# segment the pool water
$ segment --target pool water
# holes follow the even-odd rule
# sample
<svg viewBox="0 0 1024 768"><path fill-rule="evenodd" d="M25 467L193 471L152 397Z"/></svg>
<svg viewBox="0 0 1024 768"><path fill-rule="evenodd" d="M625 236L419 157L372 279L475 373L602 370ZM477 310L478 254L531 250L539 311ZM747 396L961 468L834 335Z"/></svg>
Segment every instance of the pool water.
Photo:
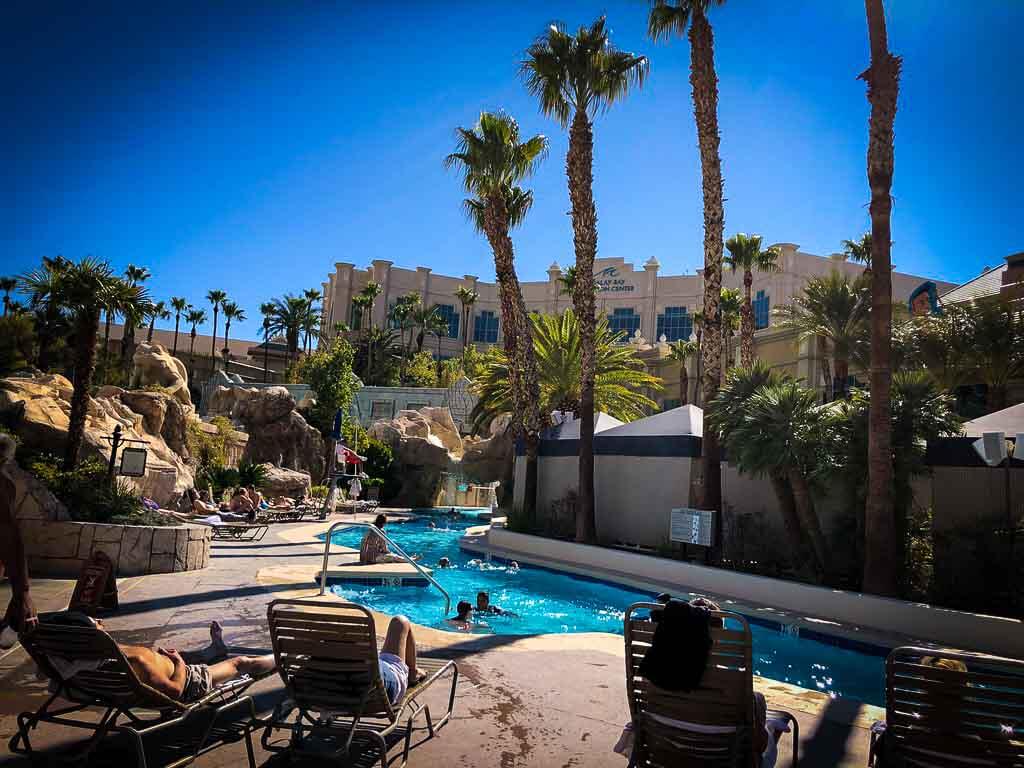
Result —
<svg viewBox="0 0 1024 768"><path fill-rule="evenodd" d="M625 609L632 603L652 600L651 593L601 581L524 565L516 571L502 562L487 563L458 547L458 540L475 521L434 518L435 529L429 528L427 519L387 525L388 536L410 554L421 554L423 564L433 568L433 577L451 594L453 615L457 601L476 602L477 591L488 591L492 604L518 615L514 617L487 615L475 620L474 632L518 635L595 631L622 634ZM756 674L828 693L882 706L884 691L884 655L860 652L751 622ZM332 584L333 593L386 614L406 614L414 623L451 630L452 626L444 623L444 599L434 587ZM365 529L335 532L334 544L358 548ZM442 556L450 558L453 568L440 569L435 566Z"/></svg>

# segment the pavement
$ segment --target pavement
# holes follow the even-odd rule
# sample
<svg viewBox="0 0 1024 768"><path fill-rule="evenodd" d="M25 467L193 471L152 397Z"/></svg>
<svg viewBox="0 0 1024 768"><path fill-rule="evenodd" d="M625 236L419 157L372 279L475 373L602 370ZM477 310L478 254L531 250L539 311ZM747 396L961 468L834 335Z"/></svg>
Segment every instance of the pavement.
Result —
<svg viewBox="0 0 1024 768"><path fill-rule="evenodd" d="M537 768L626 768L626 759L612 751L628 718L622 636L600 633L529 636L474 636L416 626L415 635L421 655L456 660L460 674L454 717L432 740L415 733L409 766ZM214 542L209 567L201 571L119 579L120 609L103 621L118 642L192 649L209 643L208 626L214 618L224 626L227 642L234 653L270 653L266 611L270 599L312 596L318 592L309 575L318 570L323 548L312 537L327 525L276 524L261 542ZM882 716L879 709L756 677L754 687L766 694L770 708L788 709L799 721L801 766L866 766L870 722ZM6 755L6 744L16 730L16 713L37 708L46 699L45 682L36 678L35 667L19 645L0 656L0 764L29 765L27 760ZM33 583L33 596L39 611L62 609L74 588L71 581L39 580ZM51 756L74 745L81 735L52 725L41 725L33 739L36 748ZM236 740L200 757L195 766L241 766L247 764L244 742ZM88 765L132 766L133 755L115 738L98 747ZM275 675L251 688L260 715L267 715L284 695L280 679ZM367 745L355 750L351 765L380 765L378 755ZM256 765L282 765L284 758L262 749L256 733ZM436 716L444 710L445 691L439 685L424 698ZM783 740L778 766L791 765L789 742ZM388 617L376 614L377 634L383 635ZM391 750L392 765L400 765L401 748ZM277 732L274 743L283 744L287 734ZM5 584L0 589L0 602L7 603Z"/></svg>

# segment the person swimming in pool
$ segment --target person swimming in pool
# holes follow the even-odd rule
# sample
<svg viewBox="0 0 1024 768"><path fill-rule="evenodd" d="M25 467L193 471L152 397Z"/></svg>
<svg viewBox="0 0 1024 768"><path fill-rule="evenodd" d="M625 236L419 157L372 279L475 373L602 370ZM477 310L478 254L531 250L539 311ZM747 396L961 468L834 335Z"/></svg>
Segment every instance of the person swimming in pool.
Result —
<svg viewBox="0 0 1024 768"><path fill-rule="evenodd" d="M478 615L483 614L488 614L507 617L518 618L518 614L503 609L490 603L489 592L482 591L477 594L475 611Z"/></svg>
<svg viewBox="0 0 1024 768"><path fill-rule="evenodd" d="M462 631L467 631L471 630L473 625L472 618L473 606L467 601L460 601L457 606L457 615L446 620L446 623Z"/></svg>
<svg viewBox="0 0 1024 768"><path fill-rule="evenodd" d="M448 569L452 567L449 557L441 557L438 562L437 567L440 569Z"/></svg>
<svg viewBox="0 0 1024 768"><path fill-rule="evenodd" d="M509 564L507 569L509 573L517 573L521 570L518 562L513 560Z"/></svg>

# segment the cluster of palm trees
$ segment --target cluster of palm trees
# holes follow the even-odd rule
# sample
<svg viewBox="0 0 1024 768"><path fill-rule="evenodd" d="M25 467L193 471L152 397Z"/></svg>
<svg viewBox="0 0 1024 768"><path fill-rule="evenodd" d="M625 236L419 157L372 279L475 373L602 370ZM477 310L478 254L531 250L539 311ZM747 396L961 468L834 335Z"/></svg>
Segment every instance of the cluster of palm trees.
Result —
<svg viewBox="0 0 1024 768"><path fill-rule="evenodd" d="M289 365L297 363L300 353L309 354L320 338L322 308L318 303L324 298L318 289L304 289L301 296L288 294L261 304L260 309L264 339L264 382L268 377L268 356L270 339L283 336L286 345Z"/></svg>

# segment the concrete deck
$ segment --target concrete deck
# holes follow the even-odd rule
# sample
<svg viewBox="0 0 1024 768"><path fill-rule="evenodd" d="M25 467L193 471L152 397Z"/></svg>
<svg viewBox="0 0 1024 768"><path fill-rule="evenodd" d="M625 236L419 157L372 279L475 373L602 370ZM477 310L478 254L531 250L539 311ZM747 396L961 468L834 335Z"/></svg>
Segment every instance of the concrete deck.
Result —
<svg viewBox="0 0 1024 768"><path fill-rule="evenodd" d="M423 655L456 659L461 673L454 719L438 736L413 748L411 766L467 766L625 768L626 760L611 750L629 716L624 687L623 641L620 636L596 633L524 637L468 635L417 627L416 640ZM313 596L318 591L308 576L319 567L323 547L311 538L329 524L276 524L262 542L215 542L207 570L119 580L121 610L103 620L116 639L128 643L198 649L208 643L208 623L215 618L223 624L228 642L236 652L260 653L270 651L265 610L271 598ZM764 679L755 679L755 686L767 695L769 706L791 710L799 720L802 766L865 766L869 725L880 710ZM39 706L45 699L45 688L23 650L18 646L0 656L0 740L4 747L16 728L15 713ZM33 585L38 610L61 609L72 592L72 582L40 581ZM198 766L242 766L246 762L244 745L233 742L199 759ZM284 692L276 675L252 688L261 714L270 712ZM34 740L45 750L68 746L76 736L53 726L42 726ZM105 745L89 764L125 767L134 763L116 744ZM257 746L257 764L278 765L278 761ZM434 712L443 710L443 691L428 694ZM388 617L376 615L378 634L383 635ZM789 748L784 744L779 766L789 766ZM355 765L369 765L374 755L363 753Z"/></svg>

